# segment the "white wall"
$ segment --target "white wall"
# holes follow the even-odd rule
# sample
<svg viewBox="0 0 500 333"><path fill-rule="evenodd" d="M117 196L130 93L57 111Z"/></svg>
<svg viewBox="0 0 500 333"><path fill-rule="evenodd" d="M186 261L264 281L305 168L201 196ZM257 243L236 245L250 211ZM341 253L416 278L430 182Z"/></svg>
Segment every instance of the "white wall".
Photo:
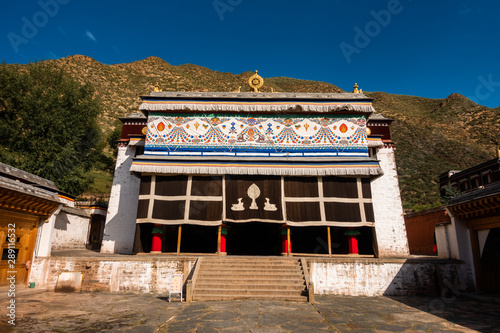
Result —
<svg viewBox="0 0 500 333"><path fill-rule="evenodd" d="M458 219L448 210L448 214L451 218L451 224L447 225L447 234L449 243L450 253L450 258L463 260L465 263L464 268L465 270L463 274L466 275L470 274L474 280L475 284L475 274L474 265L471 242L470 239L470 233L465 221Z"/></svg>
<svg viewBox="0 0 500 333"><path fill-rule="evenodd" d="M354 296L409 295L434 295L437 289L436 266L440 268L443 278L463 290L472 288L469 276L463 276L460 271L463 265L459 262L445 262L441 260L414 260L396 259L336 260L308 259L310 263L310 272L315 294L346 295Z"/></svg>
<svg viewBox="0 0 500 333"><path fill-rule="evenodd" d="M119 147L113 182L109 202L101 250L102 253L112 253L131 254L133 250L133 246L135 234L140 178L130 173L130 169L135 152L135 146L128 146L124 147Z"/></svg>
<svg viewBox="0 0 500 333"><path fill-rule="evenodd" d="M87 241L90 224L90 218L86 216L75 215L63 210L57 216L54 225L53 237L51 246L53 251L55 250L70 249L82 249L86 248Z"/></svg>
<svg viewBox="0 0 500 333"><path fill-rule="evenodd" d="M61 203L58 208L54 212L46 222L40 222L39 225L36 245L35 246L35 257L49 257L51 254L51 246L53 238L54 230L54 226L57 216L60 212L63 206Z"/></svg>
<svg viewBox="0 0 500 333"><path fill-rule="evenodd" d="M377 155L384 174L371 182L371 186L375 221L375 229L378 247L378 251L379 257L404 257L409 255L409 250L407 237L403 214L403 210L394 154L394 149L390 147L385 147L378 150Z"/></svg>

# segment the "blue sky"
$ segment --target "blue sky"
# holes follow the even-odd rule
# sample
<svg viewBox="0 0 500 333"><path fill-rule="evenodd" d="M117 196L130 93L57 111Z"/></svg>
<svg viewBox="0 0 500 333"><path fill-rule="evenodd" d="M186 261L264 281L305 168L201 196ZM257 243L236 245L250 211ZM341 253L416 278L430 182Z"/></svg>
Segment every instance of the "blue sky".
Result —
<svg viewBox="0 0 500 333"><path fill-rule="evenodd" d="M149 56L157 56L174 65L192 63L218 71L236 73L257 69L263 77L283 76L328 82L350 91L355 81L364 91L381 91L434 98L444 98L455 92L474 99L477 103L491 107L500 107L500 24L498 20L500 1L420 0L349 1L321 0L297 1L263 0L106 1L84 0L51 0L21 1L7 0L2 2L0 17L0 58L9 63L27 63L34 60L58 58L76 54L86 55L106 64L124 63L143 59Z"/></svg>

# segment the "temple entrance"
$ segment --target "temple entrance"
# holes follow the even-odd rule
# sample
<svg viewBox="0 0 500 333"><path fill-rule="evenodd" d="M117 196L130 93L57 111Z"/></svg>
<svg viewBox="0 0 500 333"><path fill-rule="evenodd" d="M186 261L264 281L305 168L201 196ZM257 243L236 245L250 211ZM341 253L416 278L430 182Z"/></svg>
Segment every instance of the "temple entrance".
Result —
<svg viewBox="0 0 500 333"><path fill-rule="evenodd" d="M247 223L227 223L228 228L227 243L227 251L228 255L281 255L281 224L273 223L249 222Z"/></svg>

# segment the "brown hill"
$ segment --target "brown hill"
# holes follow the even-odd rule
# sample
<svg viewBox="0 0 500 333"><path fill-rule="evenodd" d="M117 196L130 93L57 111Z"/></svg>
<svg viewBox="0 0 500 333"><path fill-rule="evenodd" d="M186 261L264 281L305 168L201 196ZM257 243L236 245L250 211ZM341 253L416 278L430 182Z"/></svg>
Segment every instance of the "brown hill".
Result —
<svg viewBox="0 0 500 333"><path fill-rule="evenodd" d="M404 205L404 209L413 209L417 210L439 204L437 178L440 173L449 169L463 169L493 157L495 149L500 141L500 135L497 130L500 120L500 108L491 109L474 103L465 97L458 94L453 94L444 99L433 99L411 96L389 94L381 92L365 93L374 100L374 106L377 111L386 117L394 119L392 127L393 139L396 144L396 156ZM250 91L246 83L252 72L245 72L240 74L224 73L191 64L174 66L157 57L152 57L130 63L106 65L86 56L76 55L61 59L46 61L62 68L80 81L93 83L105 106L106 112L100 122L104 132L109 133L117 123L117 118L138 110L140 102L139 96L148 94L157 81L164 91L233 91L241 87L241 91ZM300 80L283 77L265 78L264 91L297 92L342 92L343 90L333 85L323 82Z"/></svg>

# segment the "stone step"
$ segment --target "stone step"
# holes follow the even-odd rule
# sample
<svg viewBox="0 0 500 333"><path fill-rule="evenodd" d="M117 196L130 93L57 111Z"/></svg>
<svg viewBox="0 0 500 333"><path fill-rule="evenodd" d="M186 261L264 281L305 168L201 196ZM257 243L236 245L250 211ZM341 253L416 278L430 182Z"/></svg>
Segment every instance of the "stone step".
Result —
<svg viewBox="0 0 500 333"><path fill-rule="evenodd" d="M205 264L216 265L284 265L288 266L299 265L298 261L292 261L288 260L284 261L270 260L250 260L252 261L246 260L219 260L215 261L209 260L203 260L204 265Z"/></svg>
<svg viewBox="0 0 500 333"><path fill-rule="evenodd" d="M302 301L307 301L306 290L304 275L300 262L297 258L264 258L246 257L232 258L204 258L201 264L196 283L193 292L193 300L256 299L276 299Z"/></svg>
<svg viewBox="0 0 500 333"><path fill-rule="evenodd" d="M231 282L229 283L225 282L222 287L221 284L209 283L201 282L197 283L195 288L195 292L202 292L209 289L213 290L216 289L218 290L223 289L243 289L242 287L246 288L244 289L257 290L263 289L270 290L291 290L298 291L305 290L305 284L295 283L289 283L285 284L281 283L249 283L245 281L244 283L237 283Z"/></svg>
<svg viewBox="0 0 500 333"><path fill-rule="evenodd" d="M219 288L217 289L197 289L196 292L197 295L206 295L204 296L213 295L243 295L266 296L271 296L275 295L284 296L298 296L302 295L303 290L292 290L270 289L251 289L241 288L237 289L237 288L232 289L226 288Z"/></svg>
<svg viewBox="0 0 500 333"><path fill-rule="evenodd" d="M274 279L266 277L239 277L241 276L226 278L226 276L222 282L220 276L219 277L199 278L196 284L197 286L203 283L205 284L226 285L230 283L235 284L275 284L298 285L305 285L305 282L303 278L295 279Z"/></svg>
<svg viewBox="0 0 500 333"><path fill-rule="evenodd" d="M215 271L205 272L201 271L199 274L198 279L209 278L213 278L223 281L227 279L238 278L256 278L260 277L268 279L280 280L293 279L303 279L303 272L290 272L286 271L282 272L266 272L264 275L263 272L259 273L251 271L229 272L225 272L223 273Z"/></svg>
<svg viewBox="0 0 500 333"><path fill-rule="evenodd" d="M217 271L221 273L230 272L243 272L247 271L260 272L302 272L302 268L297 266L289 268L289 267L272 266L266 267L236 266L231 267L219 266L221 267L215 266L206 266L202 265L200 268L200 271Z"/></svg>
<svg viewBox="0 0 500 333"><path fill-rule="evenodd" d="M296 259L294 260L287 259L283 260L275 259L277 260L271 260L249 259L235 259L237 260L231 259L208 259L204 258L203 261L204 263L217 264L242 264L240 263L249 264L288 264L286 265L294 264L298 264L299 262L300 261Z"/></svg>
<svg viewBox="0 0 500 333"><path fill-rule="evenodd" d="M225 264L215 265L211 263L202 263L200 267L204 269L231 269L235 268L239 269L243 268L254 269L273 269L277 268L282 269L291 269L295 270L301 267L296 264L293 265L289 264L266 264L262 263L258 264L246 264L248 263L234 264L235 263Z"/></svg>
<svg viewBox="0 0 500 333"><path fill-rule="evenodd" d="M286 296L278 295L203 295L193 294L193 301L214 301L235 300L250 299L273 300L295 301L300 302L307 302L307 296L296 296L284 295Z"/></svg>

